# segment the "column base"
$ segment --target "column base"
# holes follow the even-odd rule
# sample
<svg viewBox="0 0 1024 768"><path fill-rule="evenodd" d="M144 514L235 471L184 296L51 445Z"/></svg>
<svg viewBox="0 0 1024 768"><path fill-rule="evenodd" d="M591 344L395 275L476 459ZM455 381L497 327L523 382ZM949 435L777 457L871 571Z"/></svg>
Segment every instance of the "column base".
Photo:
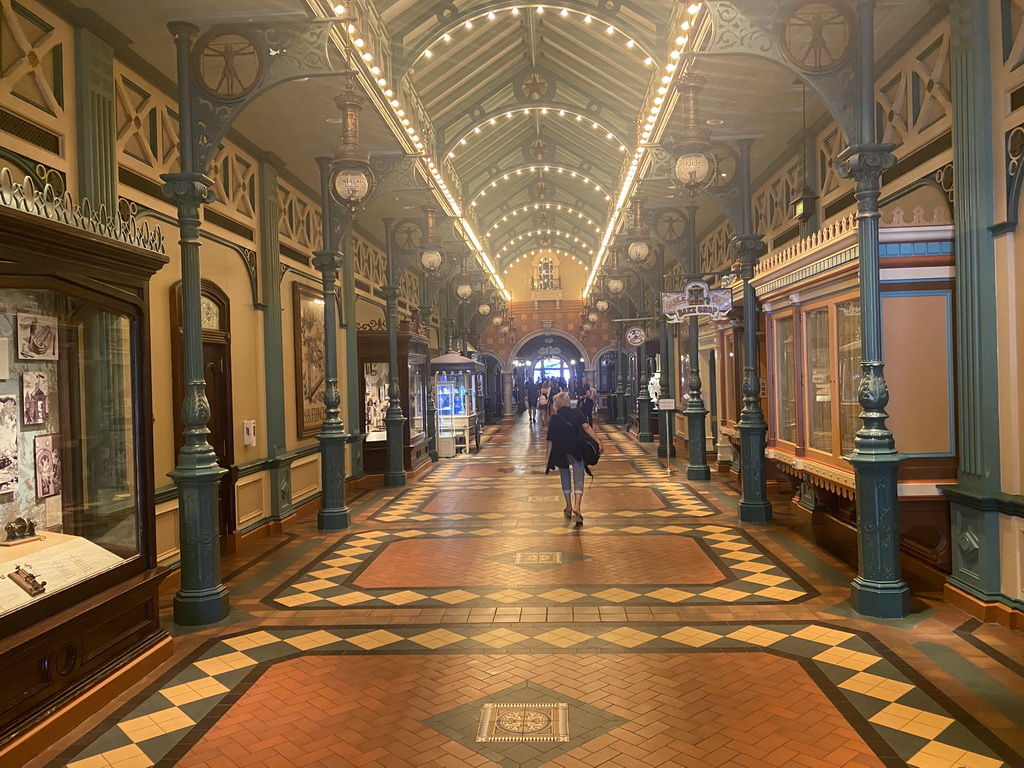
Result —
<svg viewBox="0 0 1024 768"><path fill-rule="evenodd" d="M904 618L911 613L910 589L904 581L869 581L857 576L851 584L851 605L858 614L876 618Z"/></svg>
<svg viewBox="0 0 1024 768"><path fill-rule="evenodd" d="M668 449L664 446L659 445L658 450L658 456L661 458L665 458L668 456L673 457L673 458L677 456L677 451L674 445Z"/></svg>
<svg viewBox="0 0 1024 768"><path fill-rule="evenodd" d="M766 523L772 520L772 507L770 502L766 501L739 501L739 519L744 522Z"/></svg>
<svg viewBox="0 0 1024 768"><path fill-rule="evenodd" d="M711 476L711 471L709 465L688 465L687 467L686 474L687 480L698 481L709 481Z"/></svg>
<svg viewBox="0 0 1024 768"><path fill-rule="evenodd" d="M407 482L407 474L403 471L396 473L388 472L384 474L383 481L384 487L404 487Z"/></svg>
<svg viewBox="0 0 1024 768"><path fill-rule="evenodd" d="M184 626L198 626L216 623L226 618L230 612L228 591L222 584L209 590L187 592L179 591L173 599L173 614L175 623Z"/></svg>
<svg viewBox="0 0 1024 768"><path fill-rule="evenodd" d="M439 462L439 455L436 449L430 451L428 453L431 463L435 463Z"/></svg>
<svg viewBox="0 0 1024 768"><path fill-rule="evenodd" d="M323 532L338 531L347 529L350 525L350 515L347 507L341 510L331 511L319 510L317 518L317 525L318 531Z"/></svg>

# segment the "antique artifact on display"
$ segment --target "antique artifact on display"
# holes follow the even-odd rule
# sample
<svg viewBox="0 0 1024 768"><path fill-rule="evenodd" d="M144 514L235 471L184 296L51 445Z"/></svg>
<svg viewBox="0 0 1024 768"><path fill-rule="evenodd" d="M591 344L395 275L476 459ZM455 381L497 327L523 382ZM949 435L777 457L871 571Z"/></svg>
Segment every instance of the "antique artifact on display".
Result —
<svg viewBox="0 0 1024 768"><path fill-rule="evenodd" d="M45 592L46 581L39 581L36 575L32 574L27 570L28 566L17 565L14 571L7 574L8 578L24 590L31 597L37 597Z"/></svg>
<svg viewBox="0 0 1024 768"><path fill-rule="evenodd" d="M23 360L58 360L58 341L57 318L31 314L19 313L17 321L18 329L18 359Z"/></svg>
<svg viewBox="0 0 1024 768"><path fill-rule="evenodd" d="M8 546L34 540L41 539L36 534L36 523L33 521L20 516L11 521L7 522L4 526L6 534L6 539L0 545Z"/></svg>

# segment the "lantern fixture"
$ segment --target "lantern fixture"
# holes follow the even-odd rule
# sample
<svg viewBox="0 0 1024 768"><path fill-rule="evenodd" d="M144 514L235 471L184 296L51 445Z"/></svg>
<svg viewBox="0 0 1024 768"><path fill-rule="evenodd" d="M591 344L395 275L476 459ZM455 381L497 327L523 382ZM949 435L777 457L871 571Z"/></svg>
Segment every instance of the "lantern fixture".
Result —
<svg viewBox="0 0 1024 768"><path fill-rule="evenodd" d="M610 308L610 303L607 299L599 299L595 302L595 306L598 312L604 314L608 312Z"/></svg>
<svg viewBox="0 0 1024 768"><path fill-rule="evenodd" d="M717 162L710 150L710 130L705 122L700 120L699 96L706 83L706 78L696 73L685 73L677 82L683 126L683 140L679 142L673 153L673 174L678 182L693 193L709 186L714 181L717 170Z"/></svg>
<svg viewBox="0 0 1024 768"><path fill-rule="evenodd" d="M626 250L627 258L636 266L642 266L649 260L652 250L649 238L649 231L645 221L644 206L646 199L643 195L635 195L632 199L632 225L628 231Z"/></svg>
<svg viewBox="0 0 1024 768"><path fill-rule="evenodd" d="M468 273L467 256L463 254L458 280L455 285L454 292L457 298L463 303L467 303L474 293L474 288Z"/></svg>
<svg viewBox="0 0 1024 768"><path fill-rule="evenodd" d="M511 327L508 325L502 325L500 329L500 332L504 335L508 335L511 331Z"/></svg>
<svg viewBox="0 0 1024 768"><path fill-rule="evenodd" d="M496 314L491 317L491 323L495 328L499 328L504 323L504 319L500 314Z"/></svg>
<svg viewBox="0 0 1024 768"><path fill-rule="evenodd" d="M587 316L587 320L592 324L596 324L599 320L599 316L597 311L590 311Z"/></svg>
<svg viewBox="0 0 1024 768"><path fill-rule="evenodd" d="M485 317L491 314L492 310L491 304L486 300L478 304L477 311L480 316Z"/></svg>
<svg viewBox="0 0 1024 768"><path fill-rule="evenodd" d="M423 209L426 216L426 230L419 251L420 264L426 274L433 275L440 271L444 262L444 253L435 234L436 220L436 210L426 205Z"/></svg>
<svg viewBox="0 0 1024 768"><path fill-rule="evenodd" d="M588 332L592 330L593 326L590 322L584 322L582 325L582 329L584 332Z"/></svg>
<svg viewBox="0 0 1024 768"><path fill-rule="evenodd" d="M355 76L347 75L345 90L334 97L335 104L341 112L340 124L342 129L341 142L335 149L330 174L330 192L338 203L352 209L358 208L369 198L374 186L374 178L370 168L369 157L369 150L359 144L359 114L365 103L367 97L357 89Z"/></svg>
<svg viewBox="0 0 1024 768"><path fill-rule="evenodd" d="M613 295L617 296L622 294L625 290L625 281L620 277L614 276L607 279L606 286L607 290Z"/></svg>

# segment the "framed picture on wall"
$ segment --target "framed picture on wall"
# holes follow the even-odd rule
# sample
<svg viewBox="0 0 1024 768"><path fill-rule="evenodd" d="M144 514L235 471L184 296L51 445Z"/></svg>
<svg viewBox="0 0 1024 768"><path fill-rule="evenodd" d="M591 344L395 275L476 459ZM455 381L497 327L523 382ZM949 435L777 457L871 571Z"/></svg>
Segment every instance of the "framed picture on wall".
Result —
<svg viewBox="0 0 1024 768"><path fill-rule="evenodd" d="M325 351L324 302L322 292L296 281L293 286L295 371L295 385L297 412L297 431L300 438L314 437L318 432L325 413L324 395L325 387Z"/></svg>

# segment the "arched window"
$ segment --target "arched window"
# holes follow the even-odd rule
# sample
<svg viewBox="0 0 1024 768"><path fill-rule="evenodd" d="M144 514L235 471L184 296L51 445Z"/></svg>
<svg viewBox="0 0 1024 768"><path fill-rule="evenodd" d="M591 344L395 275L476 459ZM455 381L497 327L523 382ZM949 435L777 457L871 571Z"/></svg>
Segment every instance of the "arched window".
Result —
<svg viewBox="0 0 1024 768"><path fill-rule="evenodd" d="M551 253L535 256L533 273L531 281L531 287L533 291L556 291L561 290L561 283L559 273L559 258Z"/></svg>

